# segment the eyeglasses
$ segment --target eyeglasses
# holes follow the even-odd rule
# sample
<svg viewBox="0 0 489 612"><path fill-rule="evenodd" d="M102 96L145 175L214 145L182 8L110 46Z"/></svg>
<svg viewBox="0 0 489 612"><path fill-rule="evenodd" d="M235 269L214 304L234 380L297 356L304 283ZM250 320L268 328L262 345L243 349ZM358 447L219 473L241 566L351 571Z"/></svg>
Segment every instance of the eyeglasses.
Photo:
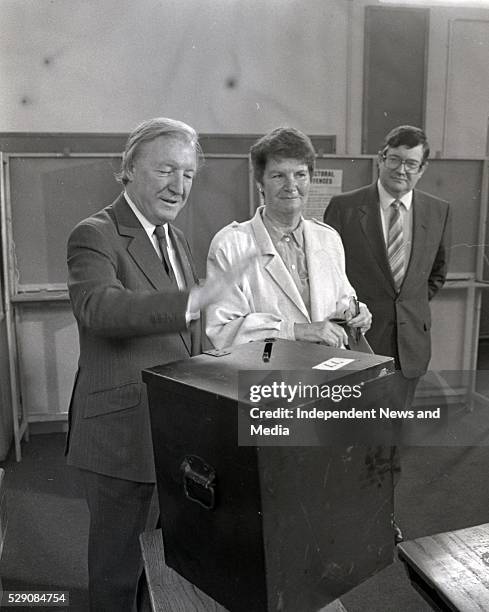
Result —
<svg viewBox="0 0 489 612"><path fill-rule="evenodd" d="M393 155L384 155L380 156L384 162L386 167L391 170L395 170L404 164L404 166L406 173L418 173L423 165L423 162L415 161L417 160L407 159L405 160L397 156Z"/></svg>

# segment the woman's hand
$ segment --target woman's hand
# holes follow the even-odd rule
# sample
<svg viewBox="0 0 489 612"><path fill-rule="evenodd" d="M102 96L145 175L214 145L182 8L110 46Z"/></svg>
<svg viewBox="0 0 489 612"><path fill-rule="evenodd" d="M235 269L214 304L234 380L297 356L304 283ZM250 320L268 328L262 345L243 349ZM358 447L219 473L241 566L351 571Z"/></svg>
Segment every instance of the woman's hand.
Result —
<svg viewBox="0 0 489 612"><path fill-rule="evenodd" d="M345 310L345 319L347 323L350 327L359 328L362 333L366 333L370 329L372 321L372 315L365 304L359 301L359 314L354 317L350 310Z"/></svg>
<svg viewBox="0 0 489 612"><path fill-rule="evenodd" d="M346 345L348 341L347 335L344 329L339 325L327 319L322 321L309 323L295 323L294 327L295 339L301 341L313 342L320 343L335 347L342 347Z"/></svg>

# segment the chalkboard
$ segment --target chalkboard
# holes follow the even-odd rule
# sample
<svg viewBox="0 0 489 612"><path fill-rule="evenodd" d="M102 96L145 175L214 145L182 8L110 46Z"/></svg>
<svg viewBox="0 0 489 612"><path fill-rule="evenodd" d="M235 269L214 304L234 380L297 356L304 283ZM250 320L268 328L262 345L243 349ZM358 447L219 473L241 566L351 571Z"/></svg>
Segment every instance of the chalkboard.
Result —
<svg viewBox="0 0 489 612"><path fill-rule="evenodd" d="M417 185L418 188L450 202L452 213L452 245L449 271L453 273L470 274L475 274L482 247L479 238L479 229L481 221L481 204L484 162L480 160L440 159L433 159Z"/></svg>
<svg viewBox="0 0 489 612"><path fill-rule="evenodd" d="M67 276L66 261L66 242L69 234L76 223L112 202L122 190L122 186L115 181L114 174L120 166L120 156L83 158L73 156L64 158L44 157L9 157L13 237L20 290L64 284ZM249 217L248 182L248 157L241 158L208 158L198 173L186 207L178 218L177 225L184 230L192 247L199 275L204 275L206 258L210 241L218 229L235 219L241 221Z"/></svg>
<svg viewBox="0 0 489 612"><path fill-rule="evenodd" d="M113 177L119 166L120 156L71 157L30 156L7 156L12 214L12 230L15 249L19 291L47 286L64 284L66 280L66 240L71 230L77 222L112 202L122 189ZM231 156L221 155L209 156L197 176L188 202L177 222L187 235L196 261L199 276L205 276L205 262L210 241L219 229L234 220L242 221L250 217L250 171L248 157L244 154ZM459 274L475 273L478 253L481 196L484 162L480 160L435 160L430 161L429 167L419 183L421 189L450 201L453 209L454 235L450 271ZM316 160L318 168L338 168L343 170L343 192L372 182L375 159L370 157L355 158L327 157ZM259 203L253 187L252 209Z"/></svg>
<svg viewBox="0 0 489 612"><path fill-rule="evenodd" d="M195 179L189 199L185 207L178 217L176 223L184 232L190 244L198 274L200 278L205 277L206 261L210 242L217 231L234 220L243 221L250 217L249 184L249 165L247 155L240 158L227 158L223 157L213 158L207 157L203 166L199 171Z"/></svg>
<svg viewBox="0 0 489 612"><path fill-rule="evenodd" d="M111 202L121 190L113 177L120 164L120 157L69 157L63 158L22 156L8 158L12 219L12 229L19 285L48 285L65 283L67 275L66 262L66 239L76 223Z"/></svg>

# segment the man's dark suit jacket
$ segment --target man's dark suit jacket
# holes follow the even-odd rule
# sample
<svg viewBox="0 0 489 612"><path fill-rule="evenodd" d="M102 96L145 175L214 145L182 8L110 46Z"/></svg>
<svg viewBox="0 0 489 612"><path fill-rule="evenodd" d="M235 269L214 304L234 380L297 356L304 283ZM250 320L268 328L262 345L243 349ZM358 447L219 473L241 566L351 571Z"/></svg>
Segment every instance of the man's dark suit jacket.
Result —
<svg viewBox="0 0 489 612"><path fill-rule="evenodd" d="M146 389L141 377L142 369L173 360L182 359L199 352L200 338L187 332L185 319L188 291L180 292L171 282L148 236L122 195L113 204L78 224L70 235L68 243L69 292L73 310L78 326L80 346L79 366L70 407L70 428L68 436L68 463L97 473L139 482L153 482L155 477ZM188 287L197 282L187 242L182 233L176 228L169 226L172 242L175 246Z"/></svg>
<svg viewBox="0 0 489 612"><path fill-rule="evenodd" d="M382 229L377 184L333 197L324 215L324 221L334 227L340 234L345 248L347 274L361 301L365 302L373 315L372 326L366 336L375 353L396 357L396 365L406 378L415 378L425 373L431 356L431 343L430 339L431 319L429 301L444 283L447 271L450 235L450 216L448 203L416 189L413 193L413 231L411 256L400 292L396 291L389 264Z"/></svg>

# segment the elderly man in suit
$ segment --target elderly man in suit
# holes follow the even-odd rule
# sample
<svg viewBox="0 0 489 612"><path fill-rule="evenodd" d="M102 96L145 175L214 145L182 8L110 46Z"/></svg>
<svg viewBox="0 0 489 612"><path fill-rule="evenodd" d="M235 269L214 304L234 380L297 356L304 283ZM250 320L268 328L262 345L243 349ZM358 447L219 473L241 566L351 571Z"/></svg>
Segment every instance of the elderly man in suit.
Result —
<svg viewBox="0 0 489 612"><path fill-rule="evenodd" d="M196 131L188 125L171 119L157 118L141 124L130 134L123 157L119 179L125 190L112 204L78 224L71 233L68 243L69 293L79 332L80 350L79 365L70 408L70 423L67 447L68 463L81 469L90 515L88 558L90 608L95 612L129 611L133 609L141 566L138 537L145 527L154 490L155 477L146 390L141 378L141 369L168 361L186 358L200 351L198 312L202 290L195 286L196 276L185 235L171 224L186 203L197 168L199 147Z"/></svg>
<svg viewBox="0 0 489 612"><path fill-rule="evenodd" d="M334 320L346 318L350 327L365 331L370 327L371 316L366 306L360 303L360 313L353 313L351 309L352 301L356 294L345 273L343 245L336 231L317 220L305 220L302 215L307 200L314 164L315 152L309 137L294 128L277 128L259 139L250 150L256 182L264 203L250 220L240 223L234 222L217 233L210 246L207 265L207 278L221 278L252 253L256 254L243 274L220 295L219 301L207 310L207 334L217 348L272 337L321 343L339 347L345 345L348 341L344 328Z"/></svg>
<svg viewBox="0 0 489 612"><path fill-rule="evenodd" d="M396 366L402 372L399 381L407 407L411 404L419 377L426 372L431 354L430 328L431 319L429 302L443 285L447 274L450 234L450 216L448 203L416 189L416 185L428 167L429 146L425 133L417 127L399 126L388 133L378 156L379 177L374 184L333 197L324 215L324 221L336 229L342 238L346 257L346 271L359 296L370 307L374 321L366 337L375 352L394 357Z"/></svg>

